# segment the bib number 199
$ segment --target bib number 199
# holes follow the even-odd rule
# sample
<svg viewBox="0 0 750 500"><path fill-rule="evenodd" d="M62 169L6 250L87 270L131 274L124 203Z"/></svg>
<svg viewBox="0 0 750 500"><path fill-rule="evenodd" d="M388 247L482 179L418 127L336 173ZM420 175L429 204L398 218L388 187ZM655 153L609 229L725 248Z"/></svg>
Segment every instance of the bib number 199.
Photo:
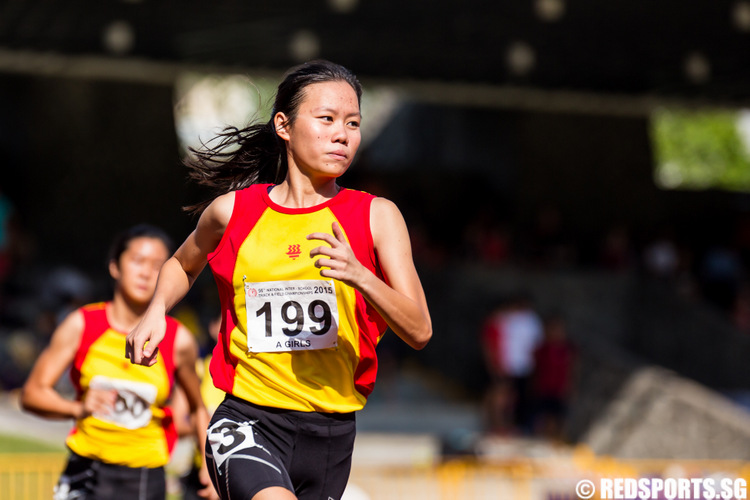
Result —
<svg viewBox="0 0 750 500"><path fill-rule="evenodd" d="M338 330L338 314L335 287L331 281L319 280L297 280L245 284L248 343L248 352L274 352L300 350L322 349L336 346Z"/></svg>
<svg viewBox="0 0 750 500"><path fill-rule="evenodd" d="M287 336L292 337L297 335L302 332L305 325L305 314L302 306L298 301L291 300L283 303L281 307L281 318L288 327L282 327L282 332ZM325 335L330 329L332 325L332 314L330 306L324 300L314 300L307 306L307 317L318 326L311 326L309 330L313 335ZM272 313L271 302L265 302L256 312L256 317L263 317L265 322L265 337L272 337L273 333L273 317Z"/></svg>

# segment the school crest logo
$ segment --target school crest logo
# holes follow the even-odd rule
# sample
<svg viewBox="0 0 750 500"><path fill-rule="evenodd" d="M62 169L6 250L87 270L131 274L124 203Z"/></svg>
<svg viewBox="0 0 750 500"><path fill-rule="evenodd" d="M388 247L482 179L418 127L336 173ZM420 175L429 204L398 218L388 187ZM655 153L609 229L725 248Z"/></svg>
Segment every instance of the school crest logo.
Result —
<svg viewBox="0 0 750 500"><path fill-rule="evenodd" d="M292 260L294 260L300 256L301 252L301 246L298 244L295 245L293 245L295 244L289 245L288 250L286 253Z"/></svg>

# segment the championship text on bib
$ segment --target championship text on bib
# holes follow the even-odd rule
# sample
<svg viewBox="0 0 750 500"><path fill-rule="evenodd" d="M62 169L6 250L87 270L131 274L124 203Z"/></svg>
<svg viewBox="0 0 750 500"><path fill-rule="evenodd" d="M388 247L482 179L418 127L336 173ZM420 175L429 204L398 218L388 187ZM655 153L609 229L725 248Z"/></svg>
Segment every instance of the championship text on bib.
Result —
<svg viewBox="0 0 750 500"><path fill-rule="evenodd" d="M248 352L278 352L325 349L337 347L339 319L335 288L332 281L324 280L294 280L251 283L244 283L247 320L247 338Z"/></svg>

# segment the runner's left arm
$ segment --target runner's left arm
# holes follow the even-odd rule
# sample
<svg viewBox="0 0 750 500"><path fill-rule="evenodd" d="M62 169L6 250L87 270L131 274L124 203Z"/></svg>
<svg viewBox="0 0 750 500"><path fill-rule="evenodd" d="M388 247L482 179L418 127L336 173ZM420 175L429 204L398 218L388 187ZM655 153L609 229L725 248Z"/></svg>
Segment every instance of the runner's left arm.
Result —
<svg viewBox="0 0 750 500"><path fill-rule="evenodd" d="M388 283L378 278L358 261L338 224L333 222L332 234L316 233L308 235L308 239L322 240L330 245L317 247L311 251L311 257L320 256L315 265L320 268L322 276L337 279L358 290L368 302L372 304L386 321L391 329L410 346L416 349L424 348L432 336L432 325L424 292L413 262L410 239L405 221L395 204L383 198L377 198L372 201L370 221L373 240L379 263Z"/></svg>

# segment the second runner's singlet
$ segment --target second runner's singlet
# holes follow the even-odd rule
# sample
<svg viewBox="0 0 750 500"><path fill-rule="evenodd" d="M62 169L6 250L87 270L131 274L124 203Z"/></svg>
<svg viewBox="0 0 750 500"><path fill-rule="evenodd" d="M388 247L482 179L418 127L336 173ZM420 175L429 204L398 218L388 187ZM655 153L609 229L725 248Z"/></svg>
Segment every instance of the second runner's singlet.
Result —
<svg viewBox="0 0 750 500"><path fill-rule="evenodd" d="M71 369L71 378L80 398L90 388L116 390L117 396L113 411L108 414L95 414L79 420L66 441L69 448L78 455L108 463L136 468L164 466L168 461L177 436L170 408L163 407L170 395L174 379L174 365L173 348L178 322L170 317L166 317L167 325L166 336L159 346L157 363L150 367L132 364L123 356L127 332L118 331L111 327L107 318L107 304L99 303L86 306L80 309L84 317L85 325L80 344Z"/></svg>

